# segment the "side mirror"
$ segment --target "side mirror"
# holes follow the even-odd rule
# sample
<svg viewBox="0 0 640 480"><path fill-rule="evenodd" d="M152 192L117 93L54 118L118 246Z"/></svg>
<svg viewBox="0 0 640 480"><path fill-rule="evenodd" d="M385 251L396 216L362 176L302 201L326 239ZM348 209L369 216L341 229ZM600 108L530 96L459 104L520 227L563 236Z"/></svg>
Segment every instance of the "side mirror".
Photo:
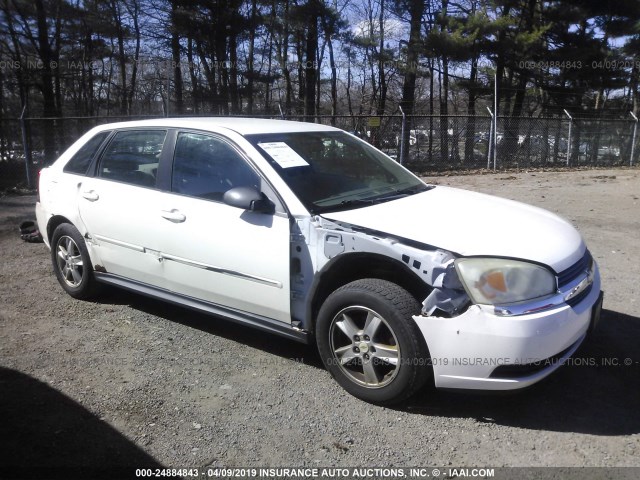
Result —
<svg viewBox="0 0 640 480"><path fill-rule="evenodd" d="M223 201L228 205L250 211L260 213L265 213L269 214L274 213L275 209L274 205L264 194L253 187L241 187L230 188L223 196Z"/></svg>

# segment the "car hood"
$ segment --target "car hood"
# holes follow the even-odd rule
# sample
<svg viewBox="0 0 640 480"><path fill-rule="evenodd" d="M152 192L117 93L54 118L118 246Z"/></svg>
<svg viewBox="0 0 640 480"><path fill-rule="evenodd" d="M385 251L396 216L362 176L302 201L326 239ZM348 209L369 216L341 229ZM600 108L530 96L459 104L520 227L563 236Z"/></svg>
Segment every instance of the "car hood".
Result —
<svg viewBox="0 0 640 480"><path fill-rule="evenodd" d="M356 209L323 214L324 218L386 233L391 236L404 238L456 253L462 256L494 256L515 258L533 261L549 266L559 273L575 263L583 256L586 247L579 232L567 221L548 211L521 203L489 195L448 187L438 186L425 192L387 202Z"/></svg>

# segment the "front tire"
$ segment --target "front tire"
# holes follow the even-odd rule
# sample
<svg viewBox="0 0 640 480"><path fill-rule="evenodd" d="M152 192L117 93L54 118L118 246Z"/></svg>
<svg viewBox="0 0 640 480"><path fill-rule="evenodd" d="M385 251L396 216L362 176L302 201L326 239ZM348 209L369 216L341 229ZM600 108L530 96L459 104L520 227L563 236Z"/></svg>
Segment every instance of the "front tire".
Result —
<svg viewBox="0 0 640 480"><path fill-rule="evenodd" d="M352 395L372 403L387 405L400 402L410 396L423 386L430 376L429 353L421 332L411 317L420 311L420 305L406 290L391 282L378 279L362 279L350 283L338 289L327 298L319 311L316 329L317 345L325 366L339 384Z"/></svg>
<svg viewBox="0 0 640 480"><path fill-rule="evenodd" d="M51 255L53 266L57 279L64 290L71 296L78 299L87 299L93 297L97 292L97 283L94 277L92 263L84 239L78 230L71 224L63 223L54 230L51 243Z"/></svg>

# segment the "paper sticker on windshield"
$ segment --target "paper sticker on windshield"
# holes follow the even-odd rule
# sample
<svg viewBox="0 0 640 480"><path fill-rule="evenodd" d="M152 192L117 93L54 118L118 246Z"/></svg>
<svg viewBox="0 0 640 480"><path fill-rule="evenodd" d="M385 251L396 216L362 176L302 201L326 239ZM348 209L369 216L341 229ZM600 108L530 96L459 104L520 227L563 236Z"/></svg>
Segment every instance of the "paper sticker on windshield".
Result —
<svg viewBox="0 0 640 480"><path fill-rule="evenodd" d="M257 143L261 148L272 157L275 162L277 162L280 167L285 168L304 166L309 166L308 162L307 162L290 147L284 142L269 142L265 143Z"/></svg>

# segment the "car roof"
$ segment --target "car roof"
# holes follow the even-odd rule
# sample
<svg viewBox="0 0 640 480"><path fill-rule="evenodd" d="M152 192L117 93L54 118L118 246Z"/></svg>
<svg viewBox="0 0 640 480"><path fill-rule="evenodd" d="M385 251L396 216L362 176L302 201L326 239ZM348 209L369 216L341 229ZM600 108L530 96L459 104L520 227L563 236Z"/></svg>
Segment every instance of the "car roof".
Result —
<svg viewBox="0 0 640 480"><path fill-rule="evenodd" d="M339 129L321 124L284 120L236 117L169 117L163 118L122 122L100 125L97 129L102 130L121 128L144 127L157 127L184 128L217 131L224 129L230 130L242 135L273 133L304 132L311 131L339 131Z"/></svg>

